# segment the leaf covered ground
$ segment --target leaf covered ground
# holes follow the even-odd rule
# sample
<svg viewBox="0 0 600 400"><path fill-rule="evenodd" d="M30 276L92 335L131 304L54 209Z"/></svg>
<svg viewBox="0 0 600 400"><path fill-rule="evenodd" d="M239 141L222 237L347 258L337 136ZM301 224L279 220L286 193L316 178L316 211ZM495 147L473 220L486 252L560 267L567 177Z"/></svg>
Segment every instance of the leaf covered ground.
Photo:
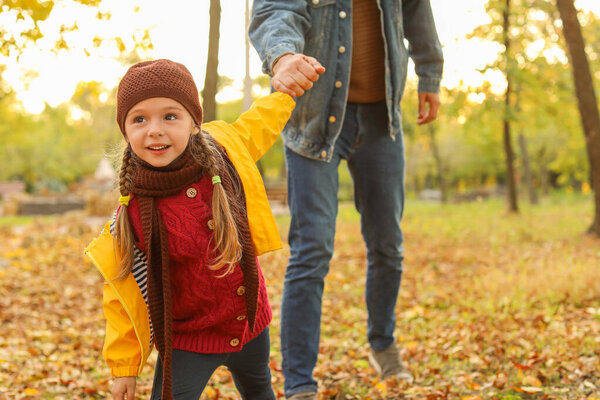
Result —
<svg viewBox="0 0 600 400"><path fill-rule="evenodd" d="M321 347L315 375L319 381L321 399L588 399L600 399L600 240L583 234L592 217L591 199L573 196L547 198L542 206L525 206L520 216L506 214L502 200L446 206L408 201L403 224L406 239L404 273L397 309L397 339L406 363L417 378L412 386L392 379L380 381L366 360L368 350L364 301L365 253L360 234L359 219L351 205L341 206L335 252L324 295ZM98 231L101 221L85 221L78 214L59 218L0 224L0 399L88 399L109 397L110 377L101 357L104 323L101 308L102 279L82 254L82 250ZM279 398L284 398L279 347L279 305L288 250L284 250L261 257L275 317L271 325L273 386ZM217 370L201 399L239 399L226 369ZM138 381L138 398L149 399L155 351L142 377ZM288 218L278 217L282 235L286 237Z"/></svg>

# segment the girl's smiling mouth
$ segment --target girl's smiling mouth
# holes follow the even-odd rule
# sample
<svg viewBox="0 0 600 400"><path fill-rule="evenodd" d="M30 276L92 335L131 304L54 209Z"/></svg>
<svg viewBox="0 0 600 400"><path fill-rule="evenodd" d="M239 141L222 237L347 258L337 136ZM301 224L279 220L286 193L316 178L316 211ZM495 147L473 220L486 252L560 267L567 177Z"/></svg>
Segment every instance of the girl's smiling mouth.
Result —
<svg viewBox="0 0 600 400"><path fill-rule="evenodd" d="M169 145L152 145L147 147L147 149L148 149L155 152L162 151L167 149L171 146Z"/></svg>

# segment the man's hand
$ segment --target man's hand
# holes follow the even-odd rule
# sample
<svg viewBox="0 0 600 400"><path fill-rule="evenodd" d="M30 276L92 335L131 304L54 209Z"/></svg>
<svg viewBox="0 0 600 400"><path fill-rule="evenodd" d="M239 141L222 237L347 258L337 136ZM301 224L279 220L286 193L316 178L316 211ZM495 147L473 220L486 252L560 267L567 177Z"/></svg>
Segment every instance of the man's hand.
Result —
<svg viewBox="0 0 600 400"><path fill-rule="evenodd" d="M325 69L315 58L307 56L303 54L285 54L278 59L272 67L273 75L271 83L274 89L281 92L286 93L293 97L302 96L306 90L312 88L314 82L318 80L320 74L324 73Z"/></svg>
<svg viewBox="0 0 600 400"><path fill-rule="evenodd" d="M111 389L111 392L114 400L134 400L135 396L136 382L136 377L119 377L115 378Z"/></svg>
<svg viewBox="0 0 600 400"><path fill-rule="evenodd" d="M419 112L417 120L417 125L421 125L426 124L436 119L438 110L440 105L440 99L438 93L434 93L420 92L418 95L419 104L418 105Z"/></svg>

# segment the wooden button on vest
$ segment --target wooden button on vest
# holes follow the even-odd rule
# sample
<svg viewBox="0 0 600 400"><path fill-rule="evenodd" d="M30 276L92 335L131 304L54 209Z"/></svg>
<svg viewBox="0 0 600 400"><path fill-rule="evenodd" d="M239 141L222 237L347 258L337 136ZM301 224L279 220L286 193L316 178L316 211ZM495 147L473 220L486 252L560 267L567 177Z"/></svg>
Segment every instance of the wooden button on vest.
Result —
<svg viewBox="0 0 600 400"><path fill-rule="evenodd" d="M243 296L245 293L245 286L242 286L238 287L238 288L236 292L238 296Z"/></svg>
<svg viewBox="0 0 600 400"><path fill-rule="evenodd" d="M189 198L195 198L197 195L197 190L194 188L188 188L186 191L186 196Z"/></svg>
<svg viewBox="0 0 600 400"><path fill-rule="evenodd" d="M230 340L230 344L232 347L236 347L240 344L240 340L238 338L234 338Z"/></svg>
<svg viewBox="0 0 600 400"><path fill-rule="evenodd" d="M236 317L236 320L241 321L245 320L246 319L246 315L240 315Z"/></svg>
<svg viewBox="0 0 600 400"><path fill-rule="evenodd" d="M215 228L215 221L212 219L210 219L207 223L207 225L210 230L214 230Z"/></svg>

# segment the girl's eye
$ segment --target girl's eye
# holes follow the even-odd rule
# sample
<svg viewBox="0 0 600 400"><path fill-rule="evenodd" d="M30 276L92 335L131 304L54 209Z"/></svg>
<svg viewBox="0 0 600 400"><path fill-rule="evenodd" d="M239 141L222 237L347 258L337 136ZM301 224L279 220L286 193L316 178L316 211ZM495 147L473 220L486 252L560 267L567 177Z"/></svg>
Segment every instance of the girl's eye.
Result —
<svg viewBox="0 0 600 400"><path fill-rule="evenodd" d="M145 118L142 116L138 116L133 119L134 124L135 123L141 123L145 121Z"/></svg>
<svg viewBox="0 0 600 400"><path fill-rule="evenodd" d="M177 119L176 115L171 113L170 113L165 116L166 121L167 120L173 120Z"/></svg>

